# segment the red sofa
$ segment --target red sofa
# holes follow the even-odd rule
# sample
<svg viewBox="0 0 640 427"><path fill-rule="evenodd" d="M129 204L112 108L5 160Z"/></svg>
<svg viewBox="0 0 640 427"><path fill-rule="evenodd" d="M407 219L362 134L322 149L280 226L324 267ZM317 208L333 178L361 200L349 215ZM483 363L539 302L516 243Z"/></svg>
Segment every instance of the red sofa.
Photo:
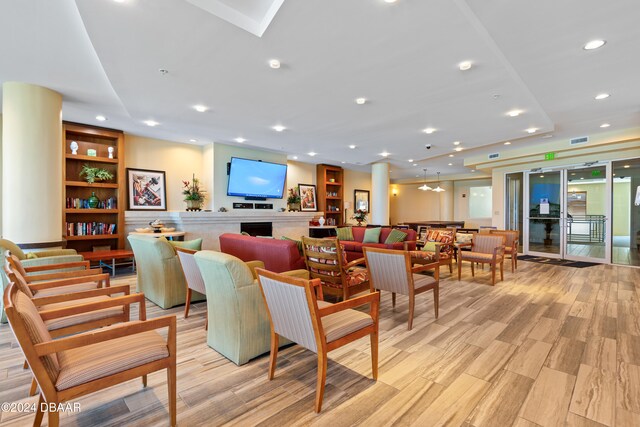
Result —
<svg viewBox="0 0 640 427"><path fill-rule="evenodd" d="M405 249L405 242L390 244L384 244L385 241L392 230L392 228L382 228L378 243L362 243L365 233L366 227L352 227L354 241L350 241L340 240L343 246L349 262L364 256L363 254L362 247L370 247L391 249L402 250L416 250L416 244L417 234L415 230L409 229L402 229L400 230L408 235L405 240L407 243L407 248Z"/></svg>
<svg viewBox="0 0 640 427"><path fill-rule="evenodd" d="M306 269L304 258L300 254L296 242L292 241L275 239L261 238L230 233L226 233L219 236L221 252L235 256L244 261L260 260L264 262L266 269L275 272L281 272L299 269Z"/></svg>

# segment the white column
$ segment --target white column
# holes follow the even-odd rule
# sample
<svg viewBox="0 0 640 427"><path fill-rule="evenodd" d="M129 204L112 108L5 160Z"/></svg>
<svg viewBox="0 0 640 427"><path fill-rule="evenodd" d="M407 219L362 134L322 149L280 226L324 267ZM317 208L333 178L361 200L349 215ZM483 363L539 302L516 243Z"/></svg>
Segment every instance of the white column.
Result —
<svg viewBox="0 0 640 427"><path fill-rule="evenodd" d="M3 86L2 169L2 228L3 236L19 244L60 242L62 238L62 129L62 95L44 87L18 82L5 82Z"/></svg>
<svg viewBox="0 0 640 427"><path fill-rule="evenodd" d="M452 181L443 181L439 183L440 187L447 190L439 193L440 211L440 220L445 221L450 221L455 220L454 215L454 187Z"/></svg>
<svg viewBox="0 0 640 427"><path fill-rule="evenodd" d="M376 163L372 165L372 201L370 223L378 225L388 225L389 223L390 208L389 193L390 189L389 180L389 163Z"/></svg>

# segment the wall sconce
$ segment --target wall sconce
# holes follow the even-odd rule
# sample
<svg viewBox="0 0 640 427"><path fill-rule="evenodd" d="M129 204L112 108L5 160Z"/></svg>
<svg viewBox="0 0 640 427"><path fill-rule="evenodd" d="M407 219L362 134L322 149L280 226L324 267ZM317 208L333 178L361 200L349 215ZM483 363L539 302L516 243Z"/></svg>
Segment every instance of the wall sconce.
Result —
<svg viewBox="0 0 640 427"><path fill-rule="evenodd" d="M394 197L397 196L398 192L398 189L397 188L393 188L392 191L392 193Z"/></svg>

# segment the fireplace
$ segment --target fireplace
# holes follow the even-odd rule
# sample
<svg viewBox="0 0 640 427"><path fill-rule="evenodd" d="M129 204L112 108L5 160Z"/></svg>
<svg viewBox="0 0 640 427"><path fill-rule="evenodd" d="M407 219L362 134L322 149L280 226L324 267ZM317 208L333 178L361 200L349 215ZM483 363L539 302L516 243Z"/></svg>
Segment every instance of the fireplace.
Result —
<svg viewBox="0 0 640 427"><path fill-rule="evenodd" d="M240 225L241 232L245 232L253 236L272 236L272 232L273 228L272 226L272 222L242 222Z"/></svg>

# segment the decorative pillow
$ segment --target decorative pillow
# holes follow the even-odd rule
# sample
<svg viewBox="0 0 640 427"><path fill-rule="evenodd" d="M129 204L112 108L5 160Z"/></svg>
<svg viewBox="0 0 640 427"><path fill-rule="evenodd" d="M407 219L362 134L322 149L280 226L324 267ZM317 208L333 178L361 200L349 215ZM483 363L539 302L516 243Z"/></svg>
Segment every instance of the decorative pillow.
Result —
<svg viewBox="0 0 640 427"><path fill-rule="evenodd" d="M453 236L450 234L441 233L435 240L436 241L445 244L449 244L453 243Z"/></svg>
<svg viewBox="0 0 640 427"><path fill-rule="evenodd" d="M457 233L456 236L456 242L460 244L472 243L473 234L469 233Z"/></svg>
<svg viewBox="0 0 640 427"><path fill-rule="evenodd" d="M255 238L271 239L276 239L272 236L260 236L258 235L254 237L257 237Z"/></svg>
<svg viewBox="0 0 640 427"><path fill-rule="evenodd" d="M393 229L388 236L384 243L386 244L390 244L402 242L406 239L407 235L408 234L404 232L397 229Z"/></svg>
<svg viewBox="0 0 640 427"><path fill-rule="evenodd" d="M379 243L379 240L381 231L381 227L376 227L378 228L366 228L364 236L362 244L363 243Z"/></svg>
<svg viewBox="0 0 640 427"><path fill-rule="evenodd" d="M427 233L427 235L426 240L429 241L436 241L436 240L440 234L440 231L439 231L435 229L429 229Z"/></svg>
<svg viewBox="0 0 640 427"><path fill-rule="evenodd" d="M341 228L337 228L337 238L342 241L353 241L355 240L353 234L352 227L339 227Z"/></svg>
<svg viewBox="0 0 640 427"><path fill-rule="evenodd" d="M243 231L239 234L246 236L250 236L250 234L244 231Z"/></svg>
<svg viewBox="0 0 640 427"><path fill-rule="evenodd" d="M192 240L188 241L176 241L168 240L168 243L175 249L177 247L199 251L201 250L202 242L202 238Z"/></svg>
<svg viewBox="0 0 640 427"><path fill-rule="evenodd" d="M33 252L30 252L26 254L26 258L29 259L34 259L38 258L37 254Z"/></svg>
<svg viewBox="0 0 640 427"><path fill-rule="evenodd" d="M426 242L424 246L423 246L421 250L423 251L432 252L436 252L436 242Z"/></svg>
<svg viewBox="0 0 640 427"><path fill-rule="evenodd" d="M303 255L303 246L302 241L289 238L285 236L281 236L281 240L292 241L296 243L300 255Z"/></svg>

